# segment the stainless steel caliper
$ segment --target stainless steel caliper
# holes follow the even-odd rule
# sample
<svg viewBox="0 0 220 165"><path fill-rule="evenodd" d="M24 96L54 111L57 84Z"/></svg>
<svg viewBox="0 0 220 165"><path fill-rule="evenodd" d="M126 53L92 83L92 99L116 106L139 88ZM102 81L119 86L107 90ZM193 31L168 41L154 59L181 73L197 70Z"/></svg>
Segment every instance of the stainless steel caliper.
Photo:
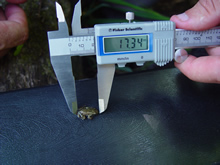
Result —
<svg viewBox="0 0 220 165"><path fill-rule="evenodd" d="M58 31L52 31L48 32L48 36L51 62L70 111L76 114L78 109L75 85L75 81L72 70L71 56L81 56L96 55L97 65L98 94L99 112L101 113L105 111L108 105L109 98L115 70L115 63L120 67L124 67L126 63L134 62L139 66L143 65L146 61L154 61L158 66L163 66L174 59L174 53L176 48L188 48L220 45L220 29L218 28L198 32L194 31L188 31L180 29L176 29L174 23L170 21L137 22L131 22L134 18L134 14L130 12L126 12L126 18L128 21L124 23L104 24L98 24L93 27L95 28L81 28L81 0L79 0L75 7L72 22L72 36L69 35L68 29L63 11L60 5L56 1L56 12L58 20Z"/></svg>

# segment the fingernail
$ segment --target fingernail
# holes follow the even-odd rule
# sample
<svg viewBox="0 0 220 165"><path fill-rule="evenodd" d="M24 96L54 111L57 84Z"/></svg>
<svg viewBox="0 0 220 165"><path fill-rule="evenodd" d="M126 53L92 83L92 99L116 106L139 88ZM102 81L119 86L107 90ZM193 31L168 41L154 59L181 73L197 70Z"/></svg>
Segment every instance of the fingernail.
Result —
<svg viewBox="0 0 220 165"><path fill-rule="evenodd" d="M189 18L187 14L185 13L183 13L176 16L182 21L187 21Z"/></svg>
<svg viewBox="0 0 220 165"><path fill-rule="evenodd" d="M175 53L175 58L174 58L177 63L182 63L188 58L188 54L186 50L184 49L178 49Z"/></svg>

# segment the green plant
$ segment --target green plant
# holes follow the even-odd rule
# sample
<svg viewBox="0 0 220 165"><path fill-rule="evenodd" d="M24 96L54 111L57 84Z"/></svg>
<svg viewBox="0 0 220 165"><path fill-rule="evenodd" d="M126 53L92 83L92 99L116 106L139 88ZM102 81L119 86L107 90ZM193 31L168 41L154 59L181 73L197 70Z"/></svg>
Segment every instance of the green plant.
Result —
<svg viewBox="0 0 220 165"><path fill-rule="evenodd" d="M23 45L18 45L15 50L13 54L15 55L13 56L18 56L20 53L24 45L22 44Z"/></svg>
<svg viewBox="0 0 220 165"><path fill-rule="evenodd" d="M129 8L133 10L136 16L148 19L157 20L168 20L169 18L169 17L164 16L153 10L149 8L145 8L134 5L123 0L105 0L103 1L111 3L122 6ZM116 7L116 9L121 11L124 12L125 12L125 9L120 7Z"/></svg>
<svg viewBox="0 0 220 165"><path fill-rule="evenodd" d="M108 18L108 19L100 17L96 17L95 13L105 8L110 9L116 10L122 13L124 13L128 11L128 10L134 12L136 17L146 20L169 20L169 17L163 15L155 11L150 8L146 8L134 5L131 3L127 2L123 0L102 0L102 2L89 4L90 5L83 14L83 16L85 19L84 24L87 26L91 26L98 23L115 23L122 22L126 21L124 19L116 18ZM87 19L88 17L93 19ZM138 21L137 19L134 20Z"/></svg>

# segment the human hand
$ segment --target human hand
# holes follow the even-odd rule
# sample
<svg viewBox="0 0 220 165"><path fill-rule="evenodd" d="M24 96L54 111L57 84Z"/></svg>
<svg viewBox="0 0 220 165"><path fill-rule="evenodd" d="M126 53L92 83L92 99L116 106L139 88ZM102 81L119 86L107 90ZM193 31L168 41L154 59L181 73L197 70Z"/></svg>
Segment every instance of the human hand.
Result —
<svg viewBox="0 0 220 165"><path fill-rule="evenodd" d="M3 10L0 6L0 57L1 57L7 53L10 48L14 47L23 43L28 37L28 25L25 13L24 12L24 11L17 5L25 2L28 0L8 0L6 1L10 3L6 5L5 10Z"/></svg>
<svg viewBox="0 0 220 165"><path fill-rule="evenodd" d="M206 49L209 55L210 56L205 56L197 58L191 55L188 55L186 51L182 50L177 51L175 54L176 57L179 57L180 61L175 62L175 66L185 75L192 80L200 82L211 83L220 83L220 47L209 47ZM199 0L197 4L192 8L188 10L183 14L177 15L172 16L170 20L176 23L176 27L182 29L200 31L209 29L214 27L220 24L220 0Z"/></svg>

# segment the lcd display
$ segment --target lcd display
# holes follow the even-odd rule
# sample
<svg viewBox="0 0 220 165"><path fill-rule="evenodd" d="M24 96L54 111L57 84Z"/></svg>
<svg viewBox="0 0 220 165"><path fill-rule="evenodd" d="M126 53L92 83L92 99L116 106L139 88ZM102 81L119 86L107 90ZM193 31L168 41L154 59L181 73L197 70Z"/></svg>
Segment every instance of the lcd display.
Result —
<svg viewBox="0 0 220 165"><path fill-rule="evenodd" d="M104 40L104 53L118 52L135 51L148 50L149 48L149 36L147 35L130 35L132 36L127 36L109 37L105 37Z"/></svg>

